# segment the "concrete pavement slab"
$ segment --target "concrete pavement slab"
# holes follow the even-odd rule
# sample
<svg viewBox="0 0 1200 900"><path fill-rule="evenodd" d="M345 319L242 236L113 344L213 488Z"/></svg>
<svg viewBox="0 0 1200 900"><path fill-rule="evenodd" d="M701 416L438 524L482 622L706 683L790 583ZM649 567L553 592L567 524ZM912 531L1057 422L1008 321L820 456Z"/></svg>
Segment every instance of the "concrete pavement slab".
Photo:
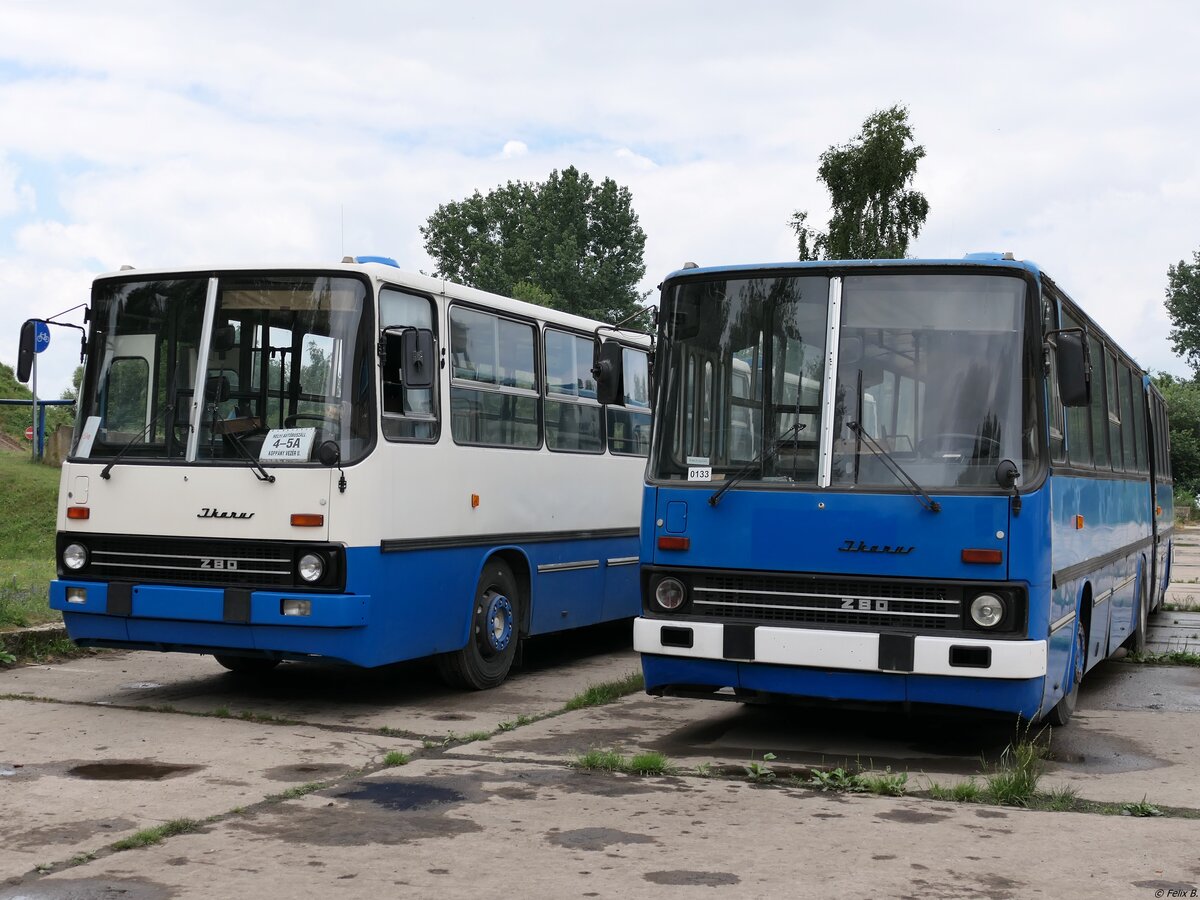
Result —
<svg viewBox="0 0 1200 900"><path fill-rule="evenodd" d="M1192 821L1039 812L892 798L834 795L715 779L600 775L551 766L448 759L421 761L208 826L202 832L172 837L160 845L99 858L68 870L0 888L0 898L99 900L120 894L132 900L253 896L262 900L303 896L473 898L498 896L527 898L748 896L769 898L1027 896L1153 896L1156 890L1191 890L1200 883Z"/></svg>
<svg viewBox="0 0 1200 900"><path fill-rule="evenodd" d="M776 769L839 768L907 772L916 787L925 788L931 782L948 785L989 772L1011 742L1040 734L1051 742L1043 788L1074 787L1084 799L1112 802L1147 801L1200 809L1200 669L1106 663L1088 675L1075 719L1068 727L1045 733L1038 728L1018 731L1015 723L838 710L748 706L710 701L632 696L603 707L561 715L481 742L462 745L448 752L455 756L567 763L591 749L611 749L628 756L640 751L659 751L677 764L691 769L704 764L737 771L771 753Z"/></svg>
<svg viewBox="0 0 1200 900"><path fill-rule="evenodd" d="M325 781L379 762L388 750L414 750L417 743L376 735L336 732L303 726L278 726L214 718L0 699L0 848L0 877L24 874L37 865L87 852L141 829L181 817L199 819L252 803L304 782Z"/></svg>
<svg viewBox="0 0 1200 900"><path fill-rule="evenodd" d="M366 670L313 663L287 663L259 678L238 677L222 669L211 657L177 653L115 652L52 666L33 666L0 672L0 693L83 703L156 707L166 705L187 712L209 713L224 707L235 716L250 713L315 724L375 730L383 728L440 739L482 730L489 731L520 716L535 716L557 710L591 684L618 679L640 668L624 629L602 628L542 640L528 650L526 665L499 687L482 693L450 689L439 682L427 662Z"/></svg>

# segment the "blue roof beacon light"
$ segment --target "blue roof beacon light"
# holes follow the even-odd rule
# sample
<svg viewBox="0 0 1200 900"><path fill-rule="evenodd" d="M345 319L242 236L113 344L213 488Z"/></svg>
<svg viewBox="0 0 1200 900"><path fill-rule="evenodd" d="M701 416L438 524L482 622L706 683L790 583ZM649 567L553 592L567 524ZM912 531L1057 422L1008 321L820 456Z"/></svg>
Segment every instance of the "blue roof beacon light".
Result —
<svg viewBox="0 0 1200 900"><path fill-rule="evenodd" d="M392 258L384 256L369 256L355 256L354 261L359 264L376 263L387 265L395 268L399 268L399 264Z"/></svg>

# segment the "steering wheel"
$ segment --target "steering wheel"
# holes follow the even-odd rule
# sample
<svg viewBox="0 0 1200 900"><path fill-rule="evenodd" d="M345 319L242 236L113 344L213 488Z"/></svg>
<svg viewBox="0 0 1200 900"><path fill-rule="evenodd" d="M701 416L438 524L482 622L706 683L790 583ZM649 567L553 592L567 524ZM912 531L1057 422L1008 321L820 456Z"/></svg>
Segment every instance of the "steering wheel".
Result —
<svg viewBox="0 0 1200 900"><path fill-rule="evenodd" d="M298 413L285 417L284 424L287 427L295 427L298 422L313 422L319 430L326 431L337 431L339 424L337 421L325 415L317 414Z"/></svg>
<svg viewBox="0 0 1200 900"><path fill-rule="evenodd" d="M932 455L939 452L977 457L989 457L999 453L1000 443L994 439L973 434L948 432L929 436L918 443L917 448L920 455ZM980 453L975 452L978 447Z"/></svg>

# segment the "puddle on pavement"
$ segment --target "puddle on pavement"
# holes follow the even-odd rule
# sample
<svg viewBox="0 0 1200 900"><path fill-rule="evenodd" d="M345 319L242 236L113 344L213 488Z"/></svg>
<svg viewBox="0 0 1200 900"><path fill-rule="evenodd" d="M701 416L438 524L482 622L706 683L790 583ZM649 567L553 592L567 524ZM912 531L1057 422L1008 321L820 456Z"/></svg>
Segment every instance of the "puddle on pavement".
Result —
<svg viewBox="0 0 1200 900"><path fill-rule="evenodd" d="M350 766L335 764L298 764L273 767L263 772L264 777L275 781L292 782L303 782L318 781L345 773L349 770Z"/></svg>
<svg viewBox="0 0 1200 900"><path fill-rule="evenodd" d="M67 770L67 774L86 780L113 781L127 780L148 781L158 781L168 778L183 776L200 770L203 766L139 761L109 762L86 763L74 766Z"/></svg>
<svg viewBox="0 0 1200 900"><path fill-rule="evenodd" d="M398 811L418 810L444 804L462 802L465 798L463 794L454 789L418 782L377 782L369 781L360 783L356 790L341 793L334 795L341 799L369 801L389 810Z"/></svg>

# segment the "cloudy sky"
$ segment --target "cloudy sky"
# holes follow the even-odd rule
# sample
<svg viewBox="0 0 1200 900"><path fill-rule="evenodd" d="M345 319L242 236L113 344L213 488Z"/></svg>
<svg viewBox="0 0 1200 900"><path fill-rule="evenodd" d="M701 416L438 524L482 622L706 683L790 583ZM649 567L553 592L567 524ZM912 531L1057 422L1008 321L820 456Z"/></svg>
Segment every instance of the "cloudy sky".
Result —
<svg viewBox="0 0 1200 900"><path fill-rule="evenodd" d="M1167 267L1200 248L1200 11L1190 2L807 2L418 3L164 2L0 0L0 361L15 364L19 323L85 302L92 277L120 267L326 262L351 254L385 254L412 270L430 270L418 228L438 204L514 179L539 180L568 164L628 186L647 237L645 290L688 259L707 264L780 261L796 257L788 216L801 207L819 224L828 216L827 194L814 177L822 150L851 138L871 111L903 103L926 154L915 181L932 208L913 255L954 258L975 250L1008 250L1039 263L1149 369L1187 373L1169 347L1163 300ZM61 392L77 359L77 340L60 331L40 362L42 395Z"/></svg>

